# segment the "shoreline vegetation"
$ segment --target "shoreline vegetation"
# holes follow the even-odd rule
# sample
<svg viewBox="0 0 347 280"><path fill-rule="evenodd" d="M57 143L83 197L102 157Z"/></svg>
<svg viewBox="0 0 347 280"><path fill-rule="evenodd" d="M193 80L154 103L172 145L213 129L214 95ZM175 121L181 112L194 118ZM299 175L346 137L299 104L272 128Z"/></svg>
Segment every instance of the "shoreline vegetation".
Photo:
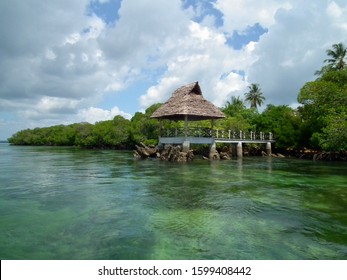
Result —
<svg viewBox="0 0 347 280"><path fill-rule="evenodd" d="M146 145L142 142L134 147L121 146L117 147L86 147L70 145L39 145L17 144L13 144L8 141L0 141L1 144L8 144L18 146L31 146L56 147L77 148L91 150L115 150L132 151L135 159L139 159L156 158L169 161L187 162L192 160L195 158L208 160L209 158L208 147L203 145L194 146L194 148L189 151L188 156L187 154L185 159L182 154L179 160L178 158L178 152L182 153L180 145L167 145L167 147L160 147L152 144ZM254 145L245 145L243 156L246 157L267 157L269 156L275 158L293 158L305 160L320 161L347 161L347 151L333 152L328 152L319 150L303 149L299 150L283 149L276 149L270 156L260 147L254 147ZM229 160L236 159L237 157L226 144L221 146L217 147L218 156L216 156L212 159ZM139 153L138 147L145 147L146 148L156 152L149 152ZM168 151L176 149L176 154L171 154L174 159L170 159ZM162 156L161 151L165 149L167 153Z"/></svg>
<svg viewBox="0 0 347 280"><path fill-rule="evenodd" d="M347 64L346 60L347 48L340 42L326 51L329 58L323 62L327 63L320 70L315 73L317 77L314 81L306 82L299 92L297 99L300 104L298 108L294 109L286 105L278 105L268 104L261 114L256 106L261 106L265 99L262 94L259 84L250 84L249 91L244 94L245 100L233 96L221 109L226 118L215 121L214 128L222 131L271 132L276 142L272 149L275 154L279 153L287 156L305 159L322 160L346 160L347 144ZM8 140L9 144L18 145L57 146L71 146L94 149L121 149L132 150L140 143L157 146L160 133L159 121L150 117L161 104L151 105L144 113L138 112L129 120L117 115L113 120L98 122L94 124L86 123L80 123L22 130L11 136ZM184 129L184 121L163 121L161 130ZM245 153L249 155L260 155L261 148L255 144L246 145ZM196 121L189 124L206 130L211 127L210 121ZM196 149L199 154L204 150L204 146ZM225 149L225 145L216 147L220 151ZM250 103L250 107L245 106Z"/></svg>

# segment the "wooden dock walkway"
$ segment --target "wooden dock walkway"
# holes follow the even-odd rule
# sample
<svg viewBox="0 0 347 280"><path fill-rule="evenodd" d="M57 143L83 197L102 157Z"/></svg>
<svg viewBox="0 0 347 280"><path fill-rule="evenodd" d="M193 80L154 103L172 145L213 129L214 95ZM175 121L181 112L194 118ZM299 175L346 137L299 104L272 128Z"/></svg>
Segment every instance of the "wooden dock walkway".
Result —
<svg viewBox="0 0 347 280"><path fill-rule="evenodd" d="M251 131L249 132L225 130L214 130L206 128L191 128L187 129L176 128L165 130L159 138L159 144L178 144L183 146L183 150L189 150L191 144L207 144L211 145L211 151L214 151L216 148L216 143L222 143L237 144L237 156L242 158L243 150L242 145L251 143L258 144L266 144L265 149L267 154L271 155L271 144L275 142L275 140L272 133L256 132Z"/></svg>

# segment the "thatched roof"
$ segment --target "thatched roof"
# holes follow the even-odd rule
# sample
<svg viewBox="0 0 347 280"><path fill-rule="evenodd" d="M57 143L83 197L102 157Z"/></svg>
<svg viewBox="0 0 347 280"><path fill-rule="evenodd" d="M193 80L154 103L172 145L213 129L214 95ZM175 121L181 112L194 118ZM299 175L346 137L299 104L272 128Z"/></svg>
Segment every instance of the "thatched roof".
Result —
<svg viewBox="0 0 347 280"><path fill-rule="evenodd" d="M216 119L225 118L224 114L214 105L210 102L204 99L202 95L201 89L197 81L196 82L183 86L178 89L174 91L171 98L160 107L153 113L151 117L161 119L180 120L184 120L186 115L188 118L188 120L197 120Z"/></svg>

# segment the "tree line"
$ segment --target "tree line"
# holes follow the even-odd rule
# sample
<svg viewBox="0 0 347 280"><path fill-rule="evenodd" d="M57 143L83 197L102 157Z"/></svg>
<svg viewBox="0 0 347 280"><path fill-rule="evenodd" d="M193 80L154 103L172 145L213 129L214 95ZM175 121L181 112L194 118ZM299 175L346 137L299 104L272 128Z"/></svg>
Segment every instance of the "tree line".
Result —
<svg viewBox="0 0 347 280"><path fill-rule="evenodd" d="M298 94L299 108L293 109L286 105L277 106L269 104L262 113L258 113L258 106L262 105L265 100L259 84L251 84L244 96L244 100L240 97L232 97L221 109L227 118L215 121L214 129L235 131L272 132L276 140L276 148L283 149L310 149L339 152L347 150L347 67L346 58L347 50L343 43L334 44L327 52L328 59L324 60L325 65L320 70L316 71L316 80L308 82L303 86ZM94 124L86 123L79 123L23 130L16 133L7 140L11 143L17 145L33 145L74 146L92 148L132 149L137 143L142 142L146 144L156 144L160 133L158 120L150 118L152 114L161 104L151 105L144 113L137 112L130 121L118 115L112 120L98 122ZM177 122L163 121L162 128L184 128L183 122ZM210 127L210 121L201 121L194 124L201 127Z"/></svg>

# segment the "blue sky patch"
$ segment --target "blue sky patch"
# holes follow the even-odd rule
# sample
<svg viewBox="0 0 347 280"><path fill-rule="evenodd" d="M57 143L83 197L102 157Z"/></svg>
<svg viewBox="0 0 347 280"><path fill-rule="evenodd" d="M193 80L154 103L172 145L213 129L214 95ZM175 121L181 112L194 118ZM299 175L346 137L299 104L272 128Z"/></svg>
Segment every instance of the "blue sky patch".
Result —
<svg viewBox="0 0 347 280"><path fill-rule="evenodd" d="M227 44L235 49L240 49L244 46L248 44L249 42L254 41L256 42L259 41L260 36L268 32L268 29L264 28L258 23L250 27L248 27L245 31L241 32L234 31L232 36L228 38L227 43Z"/></svg>
<svg viewBox="0 0 347 280"><path fill-rule="evenodd" d="M95 14L106 22L106 24L111 24L115 23L118 19L119 17L118 12L121 5L121 0L110 0L110 1L102 3L98 1L91 1L89 6L88 9L88 14Z"/></svg>
<svg viewBox="0 0 347 280"><path fill-rule="evenodd" d="M199 1L193 0L182 0L184 10L185 9L187 9L192 6L195 12L195 16L193 20L199 23L207 16L210 15L210 16L214 16L215 20L215 24L217 28L223 26L223 15L219 10L215 9L213 3L217 0L203 0Z"/></svg>

